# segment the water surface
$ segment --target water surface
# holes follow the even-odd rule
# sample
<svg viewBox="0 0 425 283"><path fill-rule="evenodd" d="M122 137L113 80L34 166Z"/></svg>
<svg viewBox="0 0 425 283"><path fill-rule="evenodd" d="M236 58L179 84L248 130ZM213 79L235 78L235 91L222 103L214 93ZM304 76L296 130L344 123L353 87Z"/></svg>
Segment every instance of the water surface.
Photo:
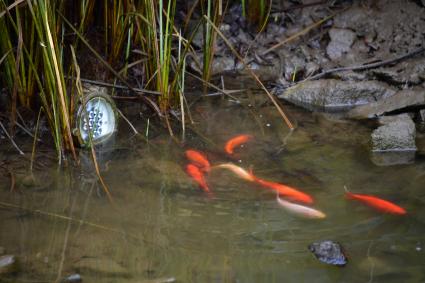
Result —
<svg viewBox="0 0 425 283"><path fill-rule="evenodd" d="M425 280L425 211L424 207L425 163L419 159L413 164L384 167L375 166L370 160L368 144L371 128L355 122L342 121L288 106L284 107L298 128L290 133L276 110L253 94L242 97L242 104L223 98L207 98L191 105L191 117L194 122L186 132L184 145L177 145L159 125L149 130L149 144L131 133L126 124L121 123L120 132L112 149L98 156L103 178L113 197L113 205L109 202L94 172L88 152L80 151L82 166L57 169L53 153L40 147L34 167L33 178L29 177L31 141L22 146L27 153L25 158L19 157L4 139L1 145L2 173L0 177L0 246L20 257L22 268L16 277L2 277L3 282L51 282L78 271L86 282L161 282L173 278L178 282L418 282ZM329 216L323 220L306 220L289 215L277 204L273 193L246 182L223 170L213 171L207 179L214 196L209 198L184 174L184 150L191 148L205 151L213 164L234 162L263 178L297 187L315 197L315 206ZM349 264L343 268L325 265L317 261L307 248L310 243L327 239L341 242L349 257ZM409 210L406 217L386 215L344 198L344 185L353 192L373 194L395 202ZM256 139L237 149L235 158L229 159L222 151L226 140L240 133L252 134ZM146 122L137 117L130 118L141 133L145 133ZM10 193L10 173L17 183ZM180 140L182 133L177 131L176 135Z"/></svg>

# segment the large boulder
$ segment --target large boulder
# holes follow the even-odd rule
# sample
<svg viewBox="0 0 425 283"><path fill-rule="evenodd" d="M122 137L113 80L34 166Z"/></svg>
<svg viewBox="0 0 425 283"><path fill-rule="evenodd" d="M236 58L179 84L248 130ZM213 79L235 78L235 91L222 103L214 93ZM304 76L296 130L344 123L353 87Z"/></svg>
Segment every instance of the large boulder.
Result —
<svg viewBox="0 0 425 283"><path fill-rule="evenodd" d="M394 90L384 83L373 81L362 81L356 82L346 81L342 81L331 79L322 79L324 80L309 81L303 82L295 86L288 88L278 95L278 97L300 106L304 107L310 110L318 110L322 111L335 112L347 110L359 105L363 105L380 99L392 96L396 92Z"/></svg>

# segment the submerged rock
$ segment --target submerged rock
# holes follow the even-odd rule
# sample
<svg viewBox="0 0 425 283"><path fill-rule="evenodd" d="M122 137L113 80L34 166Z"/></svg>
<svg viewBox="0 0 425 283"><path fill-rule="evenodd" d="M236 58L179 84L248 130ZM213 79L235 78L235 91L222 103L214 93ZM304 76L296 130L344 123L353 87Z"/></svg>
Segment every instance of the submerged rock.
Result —
<svg viewBox="0 0 425 283"><path fill-rule="evenodd" d="M12 255L5 255L0 257L0 275L11 274L15 273L19 271L19 265L16 256Z"/></svg>
<svg viewBox="0 0 425 283"><path fill-rule="evenodd" d="M329 240L318 242L313 243L308 246L309 250L315 255L318 260L324 263L332 265L341 266L345 266L348 261L340 244Z"/></svg>
<svg viewBox="0 0 425 283"><path fill-rule="evenodd" d="M382 125L372 132L372 141L373 151L391 151L416 150L415 140L416 132L415 125L414 123L408 114L400 114L402 115L381 117L379 121Z"/></svg>
<svg viewBox="0 0 425 283"><path fill-rule="evenodd" d="M83 282L81 275L77 273L73 273L75 274L72 274L68 276L61 281L64 283L79 283Z"/></svg>
<svg viewBox="0 0 425 283"><path fill-rule="evenodd" d="M372 132L372 154L371 158L373 163L380 166L403 164L408 164L414 162L417 148L415 143L416 131L414 123L408 114L403 114L395 116L381 117L379 121L382 125Z"/></svg>
<svg viewBox="0 0 425 283"><path fill-rule="evenodd" d="M364 105L359 106L355 108L348 112L348 118L363 119L376 117L392 111L399 110L409 107L425 107L425 89L419 89L417 90L404 90L400 91L389 97L384 98L375 102Z"/></svg>
<svg viewBox="0 0 425 283"><path fill-rule="evenodd" d="M295 86L288 88L282 93L277 95L280 98L286 100L295 104L306 108L310 110L317 110L334 112L347 110L359 105L363 105L383 98L391 96L396 92L386 84L375 81L364 81L354 82L342 81L331 79L323 79L325 80L309 81L303 82Z"/></svg>

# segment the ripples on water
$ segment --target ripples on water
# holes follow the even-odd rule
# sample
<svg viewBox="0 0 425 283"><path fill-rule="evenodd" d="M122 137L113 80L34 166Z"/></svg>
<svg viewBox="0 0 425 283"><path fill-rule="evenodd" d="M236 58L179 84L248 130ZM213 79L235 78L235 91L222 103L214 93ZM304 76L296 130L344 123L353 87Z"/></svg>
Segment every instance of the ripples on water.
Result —
<svg viewBox="0 0 425 283"><path fill-rule="evenodd" d="M41 211L35 214L0 205L0 244L7 252L20 256L24 264L18 277L4 282L52 281L78 271L86 282L158 282L173 277L179 282L417 282L425 280L424 262L425 226L423 189L425 182L423 160L411 165L378 167L369 160L367 144L371 129L353 122L332 121L319 114L314 114L292 107L286 109L299 126L291 135L274 109L269 106L256 107L224 106L216 102L195 104L192 108L196 129L213 144L188 131L185 147L179 147L170 140L167 133L156 132L149 145L130 135L123 123L114 151L103 154L100 160L103 170L102 174L115 200L114 207L109 203L91 168L89 157L85 156L82 168L57 170L55 166L36 166L33 179L26 177L30 164L21 161L3 142L2 159L13 168L17 181L16 192L10 194L8 174L1 175L0 192L2 202ZM226 139L241 133L255 134L255 140L238 149L234 162L247 169L251 168L259 177L292 185L314 196L316 206L329 216L323 220L303 220L287 214L276 204L274 194L237 178L223 170L213 171L207 180L215 196L209 199L188 179L183 170L185 149L192 148L206 152L213 164L229 161L221 150ZM307 249L309 243L326 239L338 241L344 246L349 257L349 263L344 269L320 264ZM383 215L360 204L344 200L344 184L353 192L372 194L394 201L409 210L406 217ZM39 164L51 164L41 156L55 156L39 152ZM135 123L142 132L145 125ZM59 216L71 217L74 221Z"/></svg>

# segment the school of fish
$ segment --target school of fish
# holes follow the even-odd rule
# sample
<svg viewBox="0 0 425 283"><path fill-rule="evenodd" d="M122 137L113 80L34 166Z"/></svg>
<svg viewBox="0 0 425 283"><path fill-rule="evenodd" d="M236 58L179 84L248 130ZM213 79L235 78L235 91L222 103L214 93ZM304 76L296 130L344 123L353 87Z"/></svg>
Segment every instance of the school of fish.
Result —
<svg viewBox="0 0 425 283"><path fill-rule="evenodd" d="M206 154L194 149L189 149L185 151L185 157L189 162L185 168L187 174L199 187L204 192L211 196L212 192L207 183L206 177L212 170L219 169L227 169L241 179L256 184L260 187L276 192L276 200L279 206L289 213L299 217L310 219L322 219L326 218L326 214L319 210L311 207L315 200L310 195L296 188L283 184L263 179L258 177L253 174L252 170L247 170L230 162L227 162L212 166L209 161ZM347 199L360 202L380 212L396 215L404 215L408 212L403 208L389 201L371 195L350 193L344 186L346 191L345 195ZM242 134L229 139L224 146L224 151L230 158L234 153L236 148L252 140L254 136L246 134Z"/></svg>

